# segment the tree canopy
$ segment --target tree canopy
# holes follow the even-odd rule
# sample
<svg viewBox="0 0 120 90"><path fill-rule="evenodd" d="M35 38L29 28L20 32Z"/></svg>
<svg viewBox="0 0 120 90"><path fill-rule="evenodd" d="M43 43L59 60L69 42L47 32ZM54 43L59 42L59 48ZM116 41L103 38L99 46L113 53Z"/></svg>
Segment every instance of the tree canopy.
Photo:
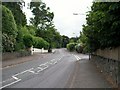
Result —
<svg viewBox="0 0 120 90"><path fill-rule="evenodd" d="M17 2L2 2L2 6L3 5L10 9L13 15L17 25L20 25L25 26L27 23L26 17L22 10L22 7L24 7L24 2L21 2L20 0Z"/></svg>
<svg viewBox="0 0 120 90"><path fill-rule="evenodd" d="M86 21L87 19L87 24L85 25L83 25L83 31L80 37L81 40L84 45L88 50L89 48L89 51L95 51L95 50L100 48L103 49L107 47L116 47L120 45L120 30L119 32L120 24L120 13L119 15L120 9L120 2L94 2L91 8L91 10L87 16Z"/></svg>
<svg viewBox="0 0 120 90"><path fill-rule="evenodd" d="M16 23L14 19L14 17L12 13L9 9L4 6L2 6L2 41L3 51L5 52L6 51L10 52L14 50L14 46L16 41L17 32L17 28Z"/></svg>

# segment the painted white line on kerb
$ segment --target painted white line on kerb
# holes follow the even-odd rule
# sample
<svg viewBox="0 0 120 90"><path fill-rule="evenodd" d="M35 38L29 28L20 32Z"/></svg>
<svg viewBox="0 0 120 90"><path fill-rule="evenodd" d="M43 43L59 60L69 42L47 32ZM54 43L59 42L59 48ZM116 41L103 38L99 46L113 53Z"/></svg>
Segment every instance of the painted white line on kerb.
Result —
<svg viewBox="0 0 120 90"><path fill-rule="evenodd" d="M16 83L22 80L20 79L17 80L9 84L5 85L1 87L0 88L1 89L7 87Z"/></svg>

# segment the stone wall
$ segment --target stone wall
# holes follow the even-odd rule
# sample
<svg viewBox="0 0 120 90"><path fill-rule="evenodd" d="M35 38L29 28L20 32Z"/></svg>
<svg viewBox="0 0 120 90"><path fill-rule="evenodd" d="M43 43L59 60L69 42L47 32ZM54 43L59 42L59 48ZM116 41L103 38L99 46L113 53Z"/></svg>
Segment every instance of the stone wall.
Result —
<svg viewBox="0 0 120 90"><path fill-rule="evenodd" d="M20 57L28 56L31 55L31 52L25 51L20 51L18 52L10 52L2 53L2 60L6 60L13 59Z"/></svg>
<svg viewBox="0 0 120 90"><path fill-rule="evenodd" d="M116 47L118 48L113 48L111 49L107 48L103 50L100 50L100 49L93 53L92 52L91 59L101 71L103 74L104 72L104 75L112 79L113 82L111 82L117 85L120 84L120 47Z"/></svg>
<svg viewBox="0 0 120 90"><path fill-rule="evenodd" d="M116 47L118 48L110 48L102 49L104 50L99 49L95 52L93 54L104 57L105 58L116 60L119 60L120 62L120 47Z"/></svg>

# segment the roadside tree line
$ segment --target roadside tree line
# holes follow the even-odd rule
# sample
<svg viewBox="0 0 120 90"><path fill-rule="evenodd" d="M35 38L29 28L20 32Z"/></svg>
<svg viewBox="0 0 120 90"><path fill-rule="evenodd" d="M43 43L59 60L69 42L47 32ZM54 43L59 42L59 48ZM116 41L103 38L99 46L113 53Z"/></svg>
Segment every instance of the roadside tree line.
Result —
<svg viewBox="0 0 120 90"><path fill-rule="evenodd" d="M83 29L81 33L80 31L80 36L78 41L77 41L83 49L83 52L93 52L97 50L97 49L101 49L117 47L120 46L120 29L119 31L120 27L120 2L93 2L93 5L91 7L91 11L89 11L86 17L87 22L84 26L83 24ZM76 42L74 44L70 44L72 45L71 47L76 45L74 45ZM69 48L69 45L68 46Z"/></svg>
<svg viewBox="0 0 120 90"><path fill-rule="evenodd" d="M54 13L50 11L50 8L46 6L46 4L41 1L39 2L34 2L34 0L32 0L30 3L30 9L33 14L33 17L30 18L30 23L28 26L26 16L22 9L23 9L24 6L25 8L25 4L24 0L22 3L21 1L17 2L2 2L2 38L2 51L5 52L11 52L24 50L28 49L32 46L36 48L43 48L47 49L52 48L57 48L66 47L66 45L69 41L69 37L63 35L62 37L55 27L53 22L54 14Z"/></svg>

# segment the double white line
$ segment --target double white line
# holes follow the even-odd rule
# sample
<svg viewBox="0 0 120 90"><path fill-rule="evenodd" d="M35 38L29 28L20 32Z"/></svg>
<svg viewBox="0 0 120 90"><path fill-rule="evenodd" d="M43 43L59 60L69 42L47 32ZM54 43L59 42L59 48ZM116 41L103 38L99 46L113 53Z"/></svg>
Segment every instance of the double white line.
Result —
<svg viewBox="0 0 120 90"><path fill-rule="evenodd" d="M81 58L76 55L73 56L77 59L77 61L81 60Z"/></svg>

